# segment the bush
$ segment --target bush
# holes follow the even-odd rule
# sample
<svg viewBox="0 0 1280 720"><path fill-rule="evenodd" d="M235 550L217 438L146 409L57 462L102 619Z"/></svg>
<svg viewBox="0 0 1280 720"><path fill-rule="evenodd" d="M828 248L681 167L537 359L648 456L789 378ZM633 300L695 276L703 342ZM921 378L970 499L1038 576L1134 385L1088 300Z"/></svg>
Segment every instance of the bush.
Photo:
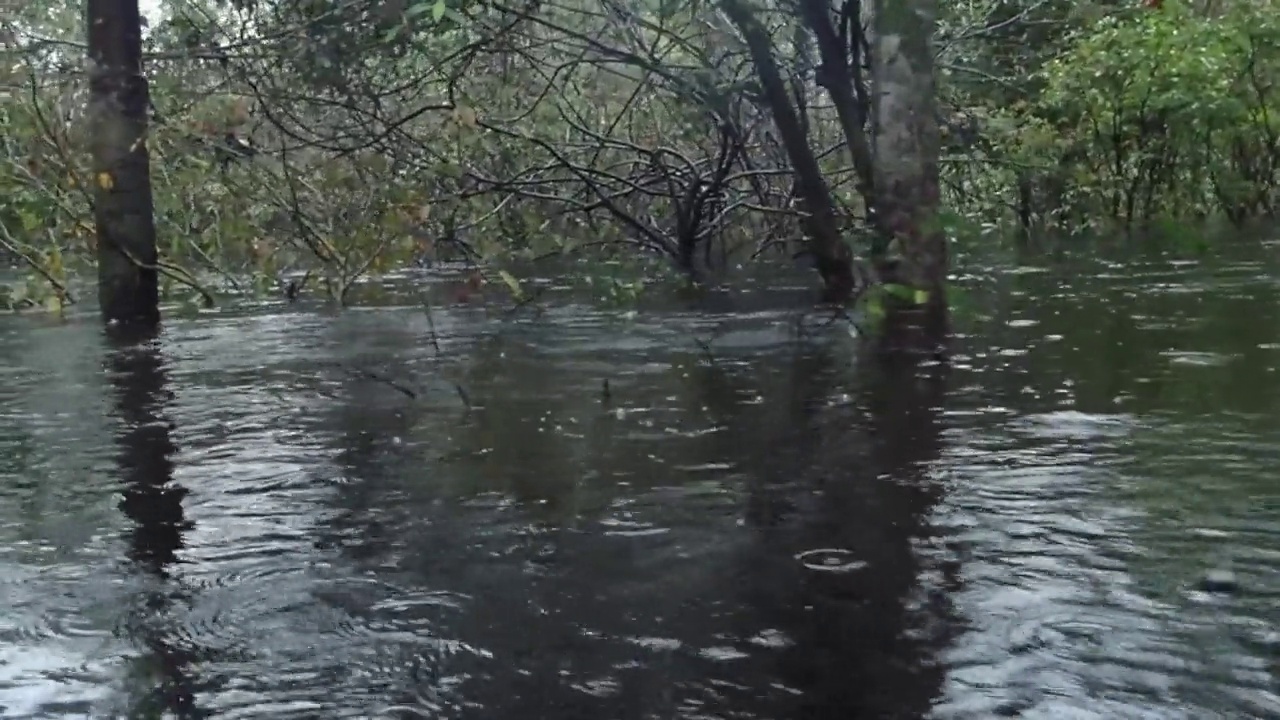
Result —
<svg viewBox="0 0 1280 720"><path fill-rule="evenodd" d="M1273 213L1280 198L1277 185L1280 162L1280 107L1275 86L1280 77L1280 19L1270 2L1239 3L1215 18L1199 16L1183 2L1167 2L1163 10L1116 15L1104 19L1041 70L1046 89L1034 105L1023 151L1054 168L1040 186L1045 204L1057 206L1059 221L1071 216L1117 220L1127 226L1159 219L1224 215L1235 221Z"/></svg>

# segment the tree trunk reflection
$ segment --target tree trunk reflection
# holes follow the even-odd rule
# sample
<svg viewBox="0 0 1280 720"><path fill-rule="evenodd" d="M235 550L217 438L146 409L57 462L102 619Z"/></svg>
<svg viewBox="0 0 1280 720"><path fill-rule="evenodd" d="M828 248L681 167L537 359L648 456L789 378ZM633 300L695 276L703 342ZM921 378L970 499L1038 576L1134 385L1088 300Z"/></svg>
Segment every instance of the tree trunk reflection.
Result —
<svg viewBox="0 0 1280 720"><path fill-rule="evenodd" d="M891 327L857 357L849 403L829 402L845 378L848 360L835 357L830 348L813 348L794 359L786 412L767 413L786 425L770 444L754 438L752 446L774 448L758 463L744 519L758 530L760 541L746 551L742 594L791 641L778 656L778 675L796 693L785 710L790 716L812 718L923 718L941 691L944 674L934 658L951 633L946 600L940 588L930 587L923 577L933 568L919 550L933 535L927 517L940 498L940 488L927 477L927 466L941 451L939 415L946 386L947 366L913 350L919 345L906 328Z"/></svg>
<svg viewBox="0 0 1280 720"><path fill-rule="evenodd" d="M146 653L138 661L145 667L143 683L147 690L132 700L131 717L151 716L168 711L182 718L206 716L197 707L190 667L195 659L193 649L181 647L166 630L164 619L175 609L175 600L181 600L182 590L174 584L173 569L183 544L183 534L189 529L182 503L188 491L173 483L175 447L170 436L170 426L164 410L171 397L165 363L153 334L146 330L123 330L110 334L106 363L114 392L114 407L119 423L116 441L118 449L117 462L123 483L121 510L134 524L128 535L128 558L143 574L144 592L125 629Z"/></svg>

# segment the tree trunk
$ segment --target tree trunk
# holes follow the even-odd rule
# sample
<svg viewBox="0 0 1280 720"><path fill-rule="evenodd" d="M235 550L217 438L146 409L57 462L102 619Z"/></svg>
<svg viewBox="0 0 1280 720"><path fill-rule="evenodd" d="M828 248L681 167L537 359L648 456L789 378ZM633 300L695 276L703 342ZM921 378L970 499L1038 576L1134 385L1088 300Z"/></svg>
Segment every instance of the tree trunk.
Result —
<svg viewBox="0 0 1280 720"><path fill-rule="evenodd" d="M750 8L740 0L721 0L720 6L725 14L738 29L747 45L781 140L791 161L806 214L805 225L809 246L826 289L825 297L828 301L844 303L857 291L852 252L842 236L830 195L830 190L809 144L808 138L792 104L778 66L770 39Z"/></svg>
<svg viewBox="0 0 1280 720"><path fill-rule="evenodd" d="M89 114L92 131L94 209L98 246L99 302L104 320L109 322L154 324L159 321L156 235L149 170L149 153L146 145L148 88L141 66L141 24L138 0L88 0L86 11L90 83Z"/></svg>
<svg viewBox="0 0 1280 720"><path fill-rule="evenodd" d="M945 309L945 284L948 261L947 239L940 222L939 159L940 145L931 39L936 22L937 0L875 0L872 62L873 99L874 193L877 227L890 240L890 253L876 259L882 278L927 293L927 306Z"/></svg>
<svg viewBox="0 0 1280 720"><path fill-rule="evenodd" d="M800 0L799 8L804 23L816 37L821 62L817 75L818 84L825 88L835 107L859 180L859 189L865 199L874 193L874 180L872 166L872 153L864 126L864 120L868 109L862 106L855 91L854 74L858 69L850 66L850 48L840 40L836 28L832 25L830 0ZM858 43L858 38L850 38L849 43Z"/></svg>

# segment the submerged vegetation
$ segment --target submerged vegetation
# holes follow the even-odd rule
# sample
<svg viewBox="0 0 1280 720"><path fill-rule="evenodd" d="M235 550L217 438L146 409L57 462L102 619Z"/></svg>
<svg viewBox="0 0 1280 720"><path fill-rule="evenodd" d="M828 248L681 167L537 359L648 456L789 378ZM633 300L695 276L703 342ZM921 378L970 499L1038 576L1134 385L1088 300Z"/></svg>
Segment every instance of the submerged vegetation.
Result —
<svg viewBox="0 0 1280 720"><path fill-rule="evenodd" d="M1274 2L989 0L942 3L925 58L936 81L936 125L898 133L915 143L925 166L937 143L941 212L895 237L894 207L930 202L885 190L885 152L902 116L873 98L894 78L882 55L912 34L891 34L895 3L816 0L475 1L459 0L164 0L145 4L144 65L150 85L149 150L163 297L207 301L221 294L323 293L341 301L359 278L424 263L461 263L519 297L530 265L555 256L581 259L575 281L617 295L636 292L641 278L684 277L711 283L743 261L814 254L826 284L849 283L844 300L906 263L926 264L907 240L924 234L974 243L1219 216L1240 223L1273 213L1280 198L1280 16ZM0 306L57 308L79 298L78 282L95 264L94 174L83 5L34 0L0 19L0 254L24 273L0 291ZM915 300L928 282L907 276ZM805 174L810 158L821 182ZM848 272L830 266L845 256Z"/></svg>

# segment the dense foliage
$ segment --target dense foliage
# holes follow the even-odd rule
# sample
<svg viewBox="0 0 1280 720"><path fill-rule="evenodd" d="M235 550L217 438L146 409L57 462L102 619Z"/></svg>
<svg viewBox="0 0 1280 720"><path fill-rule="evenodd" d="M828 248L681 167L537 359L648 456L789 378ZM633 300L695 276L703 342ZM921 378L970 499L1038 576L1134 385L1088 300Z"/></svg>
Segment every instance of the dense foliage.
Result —
<svg viewBox="0 0 1280 720"><path fill-rule="evenodd" d="M582 257L580 280L617 294L670 271L701 280L751 258L791 255L800 232L790 167L764 105L742 39L713 2L696 0L592 1L342 0L164 0L142 4L150 17L147 61L154 111L150 143L166 290L180 298L223 292L276 292L291 278L340 299L360 276L440 259L474 265L519 295L521 272L545 257ZM943 169L947 215L973 227L1063 230L1217 214L1240 222L1275 210L1278 160L1276 89L1280 24L1272 2L1099 2L970 0L947 4L937 43L947 151ZM0 293L0 306L59 306L92 259L93 226L86 192L82 8L39 0L0 21L0 252L29 275ZM866 223L839 120L819 83L813 42L788 0L775 0L759 11L854 244Z"/></svg>
<svg viewBox="0 0 1280 720"><path fill-rule="evenodd" d="M1099 215L1130 223L1161 218L1222 213L1236 221L1273 212L1276 208L1280 164L1280 96L1275 85L1280 78L1280 20L1270 3L1231 3L1215 17L1202 17L1183 4L1169 3L1163 12L1105 19L1045 67L1046 88L1038 103L1038 119L1043 122L1040 143L1051 148L1071 182L1057 203L1080 216Z"/></svg>

